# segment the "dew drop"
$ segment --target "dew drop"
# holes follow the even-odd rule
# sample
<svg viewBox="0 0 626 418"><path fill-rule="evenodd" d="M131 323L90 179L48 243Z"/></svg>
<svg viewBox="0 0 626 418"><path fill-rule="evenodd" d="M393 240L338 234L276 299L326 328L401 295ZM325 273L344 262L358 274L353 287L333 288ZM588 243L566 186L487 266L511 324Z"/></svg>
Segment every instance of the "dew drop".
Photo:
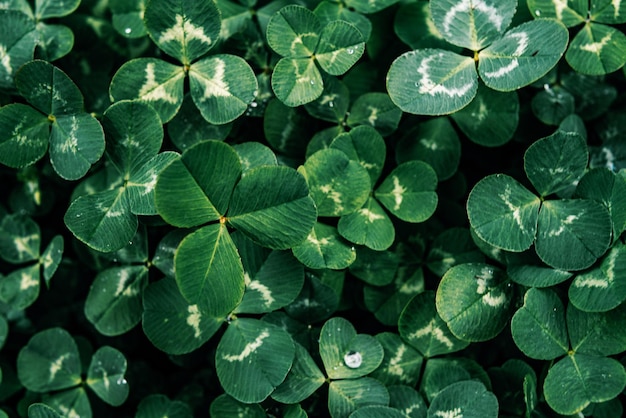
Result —
<svg viewBox="0 0 626 418"><path fill-rule="evenodd" d="M131 245L134 243L131 241L129 241L128 244Z"/></svg>
<svg viewBox="0 0 626 418"><path fill-rule="evenodd" d="M415 87L420 87L420 82L416 82L414 83Z"/></svg>
<svg viewBox="0 0 626 418"><path fill-rule="evenodd" d="M355 52L353 48L348 48L347 51L347 53L352 55Z"/></svg>
<svg viewBox="0 0 626 418"><path fill-rule="evenodd" d="M332 102L329 102L329 107L333 108L334 106L334 102L330 101Z"/></svg>
<svg viewBox="0 0 626 418"><path fill-rule="evenodd" d="M540 16L541 15L541 11L539 10L535 10L535 14L536 16Z"/></svg>
<svg viewBox="0 0 626 418"><path fill-rule="evenodd" d="M81 216L81 214L76 214L76 218L80 218Z"/></svg>
<svg viewBox="0 0 626 418"><path fill-rule="evenodd" d="M128 27L127 28L126 27L124 31L126 34L130 34L132 30L132 29Z"/></svg>
<svg viewBox="0 0 626 418"><path fill-rule="evenodd" d="M250 103L250 107L255 108L259 105L257 103L253 101L253 102Z"/></svg>
<svg viewBox="0 0 626 418"><path fill-rule="evenodd" d="M337 330L337 332L341 332L341 328L338 327Z"/></svg>
<svg viewBox="0 0 626 418"><path fill-rule="evenodd" d="M352 368L352 369L360 367L362 363L362 357L360 353L354 351L350 351L344 355L344 363L345 363L347 367Z"/></svg>
<svg viewBox="0 0 626 418"><path fill-rule="evenodd" d="M315 80L310 80L310 84L313 85L315 84Z"/></svg>

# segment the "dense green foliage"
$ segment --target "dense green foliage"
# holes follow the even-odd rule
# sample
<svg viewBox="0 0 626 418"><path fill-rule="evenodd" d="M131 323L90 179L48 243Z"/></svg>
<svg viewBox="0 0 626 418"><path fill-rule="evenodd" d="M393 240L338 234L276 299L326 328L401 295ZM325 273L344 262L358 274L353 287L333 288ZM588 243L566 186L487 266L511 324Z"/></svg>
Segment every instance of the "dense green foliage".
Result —
<svg viewBox="0 0 626 418"><path fill-rule="evenodd" d="M456 418L621 417L626 383L626 201L626 34L626 2L613 0L0 0L0 397L0 417L211 417Z"/></svg>

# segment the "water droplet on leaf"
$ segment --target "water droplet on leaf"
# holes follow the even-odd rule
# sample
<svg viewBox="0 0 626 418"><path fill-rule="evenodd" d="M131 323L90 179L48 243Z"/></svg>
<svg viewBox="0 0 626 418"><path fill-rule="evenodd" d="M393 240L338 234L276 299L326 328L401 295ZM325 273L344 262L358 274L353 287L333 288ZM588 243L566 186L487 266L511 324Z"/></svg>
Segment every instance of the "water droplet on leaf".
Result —
<svg viewBox="0 0 626 418"><path fill-rule="evenodd" d="M353 48L348 48L347 51L348 54L354 54L354 52L355 52Z"/></svg>
<svg viewBox="0 0 626 418"><path fill-rule="evenodd" d="M362 357L360 353L358 352L350 351L344 355L344 362L348 368L357 368L361 366L362 362Z"/></svg>
<svg viewBox="0 0 626 418"><path fill-rule="evenodd" d="M132 30L132 29L128 27L127 28L126 27L124 31L126 34L130 34Z"/></svg>
<svg viewBox="0 0 626 418"><path fill-rule="evenodd" d="M313 85L315 84L315 80L310 80L310 84Z"/></svg>

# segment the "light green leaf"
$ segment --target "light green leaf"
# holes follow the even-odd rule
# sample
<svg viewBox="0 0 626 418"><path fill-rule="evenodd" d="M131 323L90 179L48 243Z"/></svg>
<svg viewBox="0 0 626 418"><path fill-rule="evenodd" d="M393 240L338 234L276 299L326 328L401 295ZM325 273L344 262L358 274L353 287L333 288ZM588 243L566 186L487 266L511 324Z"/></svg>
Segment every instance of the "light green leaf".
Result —
<svg viewBox="0 0 626 418"><path fill-rule="evenodd" d="M339 234L349 241L359 245L364 245L372 250L381 251L388 249L393 243L395 238L395 231L394 226L387 214L374 198L370 197L365 203L362 208L350 214L342 216L339 220L337 227Z"/></svg>
<svg viewBox="0 0 626 418"><path fill-rule="evenodd" d="M475 51L482 49L498 39L510 24L517 7L516 0L497 1L491 0L470 1L464 0L435 0L430 2L430 12L435 26L441 35L449 42L455 45Z"/></svg>
<svg viewBox="0 0 626 418"><path fill-rule="evenodd" d="M347 132L339 135L330 143L330 148L338 149L345 153L350 159L357 162L367 170L370 176L371 184L375 184L380 176L385 162L386 152L386 145L384 140L380 134L372 127L368 126L358 126Z"/></svg>
<svg viewBox="0 0 626 418"><path fill-rule="evenodd" d="M407 161L399 165L389 174L376 190L374 195L382 205L394 215L403 221L416 223L425 221L433 215L438 203L438 197L435 191L437 184L437 175L430 165L421 161Z"/></svg>
<svg viewBox="0 0 626 418"><path fill-rule="evenodd" d="M15 310L21 310L26 308L34 303L39 295L40 289L40 268L38 264L34 264L27 267L20 268L15 270L10 273L0 281L0 300L5 303L11 308Z"/></svg>
<svg viewBox="0 0 626 418"><path fill-rule="evenodd" d="M622 3L621 1L609 0L595 0L590 2L589 7L589 14L592 21L611 24L626 23L626 3Z"/></svg>
<svg viewBox="0 0 626 418"><path fill-rule="evenodd" d="M0 218L0 257L6 261L13 264L18 264L38 259L40 255L41 233L39 226L34 220L26 215L15 213L17 214L6 215Z"/></svg>
<svg viewBox="0 0 626 418"><path fill-rule="evenodd" d="M220 383L227 394L240 401L247 403L260 402L267 398L274 389L284 381L292 365L295 354L295 348L294 343L287 332L275 325L252 318L240 318L231 322L217 347L216 354L216 370Z"/></svg>
<svg viewBox="0 0 626 418"><path fill-rule="evenodd" d="M142 166L137 168L132 174L126 183L126 189L130 203L130 209L133 214L140 215L158 215L155 200L155 189L159 174L168 166L179 158L179 154L170 151L166 151L155 156L149 160Z"/></svg>
<svg viewBox="0 0 626 418"><path fill-rule="evenodd" d="M183 89L185 73L183 68L155 58L136 58L128 61L121 66L114 75L110 85L109 92L112 101L129 100L141 100L153 106L158 113L163 123L170 121L177 113L183 101Z"/></svg>
<svg viewBox="0 0 626 418"><path fill-rule="evenodd" d="M466 341L483 341L491 339L498 335L508 322L513 304L514 289L504 271L497 267L482 263L468 263L451 267L442 278L437 290L436 299L437 311L455 336Z"/></svg>
<svg viewBox="0 0 626 418"><path fill-rule="evenodd" d="M568 133L557 130L554 134L536 141L527 150L524 155L524 169L528 178L538 192L542 197L559 192L577 183L585 172L589 156L585 141L579 134Z"/></svg>
<svg viewBox="0 0 626 418"><path fill-rule="evenodd" d="M325 381L325 377L322 373L309 353L301 344L295 342L295 356L293 364L285 380L271 395L272 399L282 403L289 404L300 402L310 397Z"/></svg>
<svg viewBox="0 0 626 418"><path fill-rule="evenodd" d="M34 20L28 15L17 10L0 10L0 54L0 61L4 64L0 66L0 88L7 89L12 89L14 86L14 76L17 70L24 64L33 58L38 36L35 26Z"/></svg>
<svg viewBox="0 0 626 418"><path fill-rule="evenodd" d="M592 403L604 402L614 398L621 393L626 385L626 373L623 365L611 358L598 357L572 353L551 367L544 382L543 390L546 401L551 408L562 415L572 415L578 413Z"/></svg>
<svg viewBox="0 0 626 418"><path fill-rule="evenodd" d="M371 373L371 376L379 380L389 388L390 385L400 385L415 386L418 382L420 373L424 359L418 351L409 345L404 343L398 334L387 332L376 334L375 339L382 345L384 352L383 361L377 369Z"/></svg>
<svg viewBox="0 0 626 418"><path fill-rule="evenodd" d="M120 335L134 328L140 321L143 310L142 301L142 293L148 283L148 268L141 266L127 266L114 268L101 271L96 277L91 286L85 302L84 311L86 317L101 334L109 336Z"/></svg>
<svg viewBox="0 0 626 418"><path fill-rule="evenodd" d="M588 4L588 0L568 0L564 1L542 0L527 0L527 6L534 18L553 18L558 20L568 27L571 27L583 22L587 18Z"/></svg>
<svg viewBox="0 0 626 418"><path fill-rule="evenodd" d="M320 332L320 341L319 352L327 374L330 379L352 379L364 376L378 368L384 358L384 351L380 342L370 335L358 334L350 322L340 317L335 317L326 321Z"/></svg>
<svg viewBox="0 0 626 418"><path fill-rule="evenodd" d="M71 335L62 328L50 328L34 335L20 351L17 360L17 372L20 383L30 390L37 392L45 392L73 387L81 383L81 365L77 346Z"/></svg>
<svg viewBox="0 0 626 418"><path fill-rule="evenodd" d="M309 58L290 58L286 57L279 60L272 73L271 84L276 97L287 106L293 107L309 103L320 97L323 91L323 82L321 74L317 68L313 59Z"/></svg>
<svg viewBox="0 0 626 418"><path fill-rule="evenodd" d="M244 113L257 94L258 84L254 73L250 66L243 58L228 54L219 54L205 58L191 65L189 72L191 96L202 115L208 122L216 125L223 124L233 121Z"/></svg>
<svg viewBox="0 0 626 418"><path fill-rule="evenodd" d="M37 31L39 36L38 45L38 57L39 57L48 61L54 61L70 53L74 45L74 35L71 29L63 25L59 25L45 24L40 21L37 25Z"/></svg>
<svg viewBox="0 0 626 418"><path fill-rule="evenodd" d="M82 94L72 80L60 69L45 61L39 60L33 60L21 67L15 76L15 80L16 86L22 96L31 104L46 115L60 116L83 112L84 106Z"/></svg>
<svg viewBox="0 0 626 418"><path fill-rule="evenodd" d="M483 146L492 147L500 146L511 140L518 126L520 105L517 92L500 92L489 88L480 82L477 94L470 104L457 112L450 114L463 133L473 142Z"/></svg>
<svg viewBox="0 0 626 418"><path fill-rule="evenodd" d="M315 50L315 57L321 68L328 73L332 75L341 75L348 71L361 57L365 49L365 43L362 34L354 25L342 20L335 20L327 24L321 32L318 44Z"/></svg>
<svg viewBox="0 0 626 418"><path fill-rule="evenodd" d="M550 289L529 288L524 297L524 304L513 316L511 323L511 331L514 342L523 353L530 358L544 360L552 360L567 353L569 349L568 336L565 321L565 310L563 304L556 293Z"/></svg>
<svg viewBox="0 0 626 418"><path fill-rule="evenodd" d="M304 268L289 251L281 251L264 249L254 243L240 232L236 232L232 236L234 242L242 259L244 269L245 291L241 303L236 307L235 313L262 313L271 312L291 303L297 296L302 288L304 281Z"/></svg>
<svg viewBox="0 0 626 418"><path fill-rule="evenodd" d="M159 349L169 354L177 355L184 354L194 351L210 339L223 323L223 319L215 318L196 304L189 304L182 296L173 278L166 278L150 284L143 293L143 310L142 325L144 332L152 344Z"/></svg>
<svg viewBox="0 0 626 418"><path fill-rule="evenodd" d="M422 115L438 115L449 114L461 109L470 103L476 94L478 86L476 69L474 61L469 57L465 57L452 52L440 49L420 49L402 54L392 63L386 78L387 90L392 101L404 112Z"/></svg>
<svg viewBox="0 0 626 418"><path fill-rule="evenodd" d="M260 166L269 165L278 165L277 157L271 149L265 145L258 142L246 142L238 144L234 144L233 147L240 159L243 173Z"/></svg>
<svg viewBox="0 0 626 418"><path fill-rule="evenodd" d="M396 162L401 163L413 160L418 160L426 162L433 168L437 175L437 178L441 181L449 179L457 171L461 156L461 142L456 131L447 117L436 117L418 124L407 132L398 143L396 149ZM456 114L463 112L459 110Z"/></svg>
<svg viewBox="0 0 626 418"><path fill-rule="evenodd" d="M304 165L304 173L309 187L310 193L316 204L319 216L340 216L352 213L361 208L368 198L371 190L369 173L362 165L352 160L342 151L335 149L325 149L315 153L308 158Z"/></svg>
<svg viewBox="0 0 626 418"><path fill-rule="evenodd" d="M428 418L443 417L486 418L494 418L498 417L498 401L496 397L493 393L488 391L482 383L468 380L455 383L447 387L437 394L430 404L428 411Z"/></svg>
<svg viewBox="0 0 626 418"><path fill-rule="evenodd" d="M154 108L144 102L123 100L113 104L103 113L102 124L107 140L107 156L119 171L122 176L127 177L136 171L155 155L160 150L163 139L163 129L160 117Z"/></svg>
<svg viewBox="0 0 626 418"><path fill-rule="evenodd" d="M113 406L118 406L124 403L129 394L129 387L124 375L126 373L127 363L126 359L122 353L116 349L108 346L103 346L96 351L93 356L87 372L86 383L96 394L103 401Z"/></svg>
<svg viewBox="0 0 626 418"><path fill-rule="evenodd" d="M85 113L59 116L53 121L50 137L50 146L49 150L51 163L58 175L67 180L76 180L82 178L89 170L93 164L97 162L105 151L105 142L103 129L99 122L92 115Z"/></svg>
<svg viewBox="0 0 626 418"><path fill-rule="evenodd" d="M62 416L54 409L45 404L41 403L33 403L28 408L28 418L61 418Z"/></svg>
<svg viewBox="0 0 626 418"><path fill-rule="evenodd" d="M346 121L349 126L354 128L360 125L368 125L373 127L383 136L387 136L394 132L398 127L403 112L396 106L387 94L378 92L368 92L358 97L352 105Z"/></svg>
<svg viewBox="0 0 626 418"><path fill-rule="evenodd" d="M389 402L389 393L385 386L377 380L369 377L364 377L357 379L351 379L332 381L329 386L328 405L328 409L332 418L347 418L351 413L360 408L371 405L387 405Z"/></svg>
<svg viewBox="0 0 626 418"><path fill-rule="evenodd" d="M72 0L59 2L52 0L36 0L35 5L35 16L37 20L47 19L53 17L61 17L69 15L77 9L80 3L80 0Z"/></svg>
<svg viewBox="0 0 626 418"><path fill-rule="evenodd" d="M594 356L608 356L620 354L626 349L626 329L624 329L623 324L626 317L626 306L622 305L610 311L597 313L590 313L579 310L569 304L567 311L567 328L573 351L579 354L586 354Z"/></svg>
<svg viewBox="0 0 626 418"><path fill-rule="evenodd" d="M223 142L211 140L201 142L187 149L182 155L181 160L175 160L159 174L155 188L155 200L157 211L170 224L180 227L190 227L217 220L226 213L235 185L241 174L241 164L238 156L231 146Z"/></svg>
<svg viewBox="0 0 626 418"><path fill-rule="evenodd" d="M507 268L507 273L513 282L529 287L544 288L554 286L567 280L572 277L572 273L563 270L553 269L544 265L524 265L512 265Z"/></svg>
<svg viewBox="0 0 626 418"><path fill-rule="evenodd" d="M318 18L315 14L306 8L298 5L289 5L282 8L272 16L267 25L267 38L268 44L274 51L283 56L288 57L310 57L314 53L319 41L319 34L322 28Z"/></svg>
<svg viewBox="0 0 626 418"><path fill-rule="evenodd" d="M50 394L45 394L42 399L45 403L61 413L66 412L68 416L77 416L91 418L92 416L92 411L88 395L86 389L83 387L77 387L71 389L59 392L55 392Z"/></svg>
<svg viewBox="0 0 626 418"><path fill-rule="evenodd" d="M48 148L49 128L50 123L47 117L26 105L18 103L12 103L0 108L0 163L13 168L19 168L27 166L39 160L45 155Z"/></svg>
<svg viewBox="0 0 626 418"><path fill-rule="evenodd" d="M543 203L538 219L538 232L535 247L537 253L544 262L553 268L565 270L582 270L592 265L607 249L611 241L612 224L609 213L603 205L592 200L575 199L567 200L547 201Z"/></svg>
<svg viewBox="0 0 626 418"><path fill-rule="evenodd" d="M570 285L568 295L571 303L579 309L588 312L604 312L615 308L623 302L626 298L626 287L624 283L617 278L623 277L623 273L626 268L626 246L619 245L612 248L604 258L599 266L591 270L578 275Z"/></svg>
<svg viewBox="0 0 626 418"><path fill-rule="evenodd" d="M167 396L160 394L151 394L142 399L137 408L137 412L134 418L162 418L164 415L170 418L192 418L193 414L191 409L187 403L179 400L170 400Z"/></svg>
<svg viewBox="0 0 626 418"><path fill-rule="evenodd" d="M284 166L262 166L248 171L241 179L234 189L226 219L229 224L240 230L258 244L267 247L275 249L287 249L300 243L307 238L317 218L317 214L314 202L309 193L306 181L302 175L295 170ZM257 195L258 199L249 199L253 195Z"/></svg>
<svg viewBox="0 0 626 418"><path fill-rule="evenodd" d="M175 263L176 279L181 293L190 304L196 304L200 310L206 312L213 317L223 317L229 314L241 301L244 291L244 270L239 255L225 225L220 223L206 226L188 235L180 244L175 255Z"/></svg>
<svg viewBox="0 0 626 418"><path fill-rule="evenodd" d="M64 219L65 224L75 237L97 251L106 252L115 251L127 245L137 230L138 224L137 217L130 212L130 204L127 195L122 187L94 194L81 196L72 202L65 214Z"/></svg>
<svg viewBox="0 0 626 418"><path fill-rule="evenodd" d="M303 264L307 267L314 269L342 269L346 268L352 264L356 258L356 253L353 246L349 243L342 239L335 227L317 221L305 240L292 248L294 256Z"/></svg>
<svg viewBox="0 0 626 418"><path fill-rule="evenodd" d="M599 23L589 22L578 32L570 44L565 57L570 66L579 73L590 75L603 75L611 73L623 67L626 62L626 36L623 32L616 28Z"/></svg>
<svg viewBox="0 0 626 418"><path fill-rule="evenodd" d="M505 250L519 252L528 249L532 244L535 238L539 208L541 203L539 198L526 189L523 185L508 175L500 174L494 174L481 179L474 187L470 193L467 203L467 212L470 224L478 236L491 245Z"/></svg>
<svg viewBox="0 0 626 418"><path fill-rule="evenodd" d="M544 76L555 66L562 56L568 44L568 31L564 25L554 19L539 19L524 23L510 30L500 39L478 53L478 72L486 85L494 90L503 91L512 91L528 85Z"/></svg>
<svg viewBox="0 0 626 418"><path fill-rule="evenodd" d="M144 20L148 34L161 50L180 61L184 65L188 65L211 49L217 42L220 33L221 25L220 12L215 2L209 1L204 1L189 3L183 0L174 1L164 0L150 0L146 6Z"/></svg>

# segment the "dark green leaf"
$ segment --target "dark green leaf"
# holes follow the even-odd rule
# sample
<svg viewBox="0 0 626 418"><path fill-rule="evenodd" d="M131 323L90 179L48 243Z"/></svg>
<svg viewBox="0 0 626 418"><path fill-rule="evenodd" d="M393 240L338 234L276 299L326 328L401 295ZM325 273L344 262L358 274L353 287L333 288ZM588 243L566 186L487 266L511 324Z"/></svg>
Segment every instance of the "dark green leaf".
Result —
<svg viewBox="0 0 626 418"><path fill-rule="evenodd" d="M129 387L124 375L126 373L127 363L126 359L122 353L116 349L108 346L103 346L94 353L89 367L87 371L86 384L105 402L113 406L118 406L124 403L129 394Z"/></svg>
<svg viewBox="0 0 626 418"><path fill-rule="evenodd" d="M41 159L45 154L48 148L49 129L50 121L45 116L28 106L18 103L13 103L0 108L0 163L15 168L19 168L27 166Z"/></svg>
<svg viewBox="0 0 626 418"><path fill-rule="evenodd" d="M341 269L346 268L352 264L356 258L356 253L353 247L341 237L335 227L317 221L305 240L299 244L293 247L293 254L301 263L310 268L315 269Z"/></svg>
<svg viewBox="0 0 626 418"><path fill-rule="evenodd" d="M369 377L333 381L329 384L328 407L331 417L336 418L347 418L351 413L360 408L371 405L387 405L389 402L389 393L384 385L377 380Z"/></svg>
<svg viewBox="0 0 626 418"><path fill-rule="evenodd" d="M474 381L461 381L453 384L447 387L437 394L430 405L428 411L428 418L451 416L460 416L466 418L496 418L498 415L498 403L497 399L493 393L486 390L482 383Z"/></svg>

